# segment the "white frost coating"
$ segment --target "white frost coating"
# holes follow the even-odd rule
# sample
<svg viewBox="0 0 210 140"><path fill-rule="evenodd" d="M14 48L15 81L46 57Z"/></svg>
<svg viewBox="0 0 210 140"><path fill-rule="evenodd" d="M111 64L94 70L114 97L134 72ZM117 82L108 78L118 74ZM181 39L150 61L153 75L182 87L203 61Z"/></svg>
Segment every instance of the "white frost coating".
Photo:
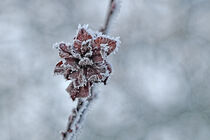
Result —
<svg viewBox="0 0 210 140"><path fill-rule="evenodd" d="M101 37L108 38L112 40L116 41L116 47L113 52L115 54L118 50L118 48L120 45L121 44L120 37L111 37L108 35L98 34L101 35L96 37Z"/></svg>
<svg viewBox="0 0 210 140"><path fill-rule="evenodd" d="M94 31L88 28L88 24L84 24L84 25L79 24L76 33L75 37L76 37L78 34L81 29L85 29L87 33L89 33L92 37L92 39L88 39L88 40L82 42L82 45L86 45L89 41L88 47L89 45L91 49L92 47L90 45L92 40L94 40L100 37L106 38L116 41L116 47L113 52L114 55L118 50L118 48L120 45L121 44L120 37L110 37L112 36L102 34L102 32ZM105 49L104 50L105 52L102 51L101 52L103 59L107 60L106 59L107 55L106 57L105 53L108 49L108 45L106 44L101 44L101 47ZM81 59L81 55L73 51L73 49L70 49L73 56L77 58ZM116 2L116 6L115 10L120 9L121 0L120 2L120 0L116 0L118 1L114 1ZM88 57L92 55L92 51L91 50L84 55L87 57ZM76 38L73 40L76 41L77 41L77 39ZM73 46L71 43L70 46ZM114 13L116 13L115 11Z"/></svg>
<svg viewBox="0 0 210 140"><path fill-rule="evenodd" d="M81 55L79 53L75 52L75 49L74 51L72 44L71 47L70 52L72 55L73 56L76 58L81 59Z"/></svg>
<svg viewBox="0 0 210 140"><path fill-rule="evenodd" d="M93 53L92 50L91 46L90 49L87 53L86 51L85 57L91 57Z"/></svg>
<svg viewBox="0 0 210 140"><path fill-rule="evenodd" d="M54 49L58 49L60 44L61 43L57 43L57 42L53 44L52 47Z"/></svg>
<svg viewBox="0 0 210 140"><path fill-rule="evenodd" d="M59 50L59 54L63 60L63 65L59 62L56 70L59 72L60 71L64 71L64 73L58 73L63 75L67 80L71 79L73 83L72 84L73 88L80 89L78 88L82 87L89 82L93 83L96 82L102 82L106 83L106 79L108 79L112 70L111 66L106 62L107 56L107 55L111 53L111 51L116 52L121 42L120 43L119 37L114 38L97 31L96 32L88 28L88 25L82 25L84 26L79 25L78 28L77 32L72 44L63 42L58 43L54 44L54 48L56 48ZM85 41L81 41L76 38L82 34L80 33L79 33L82 29L88 33L84 36L88 35L92 36L92 38ZM70 60L66 58L65 57L65 56L67 52L65 52L65 47L63 48L62 44L65 44L67 47L67 51L71 54L66 56L70 58L74 58L76 59ZM96 70L90 72L87 71L88 74L86 74L87 67L91 67ZM97 40L99 44L95 44L96 39ZM97 46L100 44L100 48L99 50ZM82 70L78 72L79 69L83 69ZM109 47L109 42L111 43ZM115 47L112 43L114 43ZM104 42L104 44L101 43Z"/></svg>
<svg viewBox="0 0 210 140"><path fill-rule="evenodd" d="M84 70L82 69L81 69L78 77L80 77L79 80L80 81L75 81L79 79L74 79L73 82L74 88L80 89L78 88L83 87L87 84L87 82L84 74Z"/></svg>
<svg viewBox="0 0 210 140"><path fill-rule="evenodd" d="M84 24L82 27L79 23L78 28L76 32L76 35L78 35L78 34L81 29L85 29L93 38L91 39L97 39L95 38L101 37L108 38L117 42L117 46L115 47L119 47L121 42L119 39L121 38L119 37L110 37L112 36L102 34L102 32L96 31L91 30L93 29L88 28L88 24ZM90 39L83 42L89 42L87 41L92 40Z"/></svg>
<svg viewBox="0 0 210 140"><path fill-rule="evenodd" d="M54 43L52 47L54 48L52 49L59 49L60 44L62 44L62 43L67 45L71 45L68 43L63 42L65 41L62 41Z"/></svg>
<svg viewBox="0 0 210 140"><path fill-rule="evenodd" d="M80 67L76 65L74 66L67 64L62 66L65 67L63 68L70 69L72 71L78 71L78 70Z"/></svg>
<svg viewBox="0 0 210 140"><path fill-rule="evenodd" d="M68 46L69 47L73 46L72 45L72 43L67 43L63 41L59 42L57 42L52 45L52 48L55 49L60 50L59 46L61 45L59 44L64 44Z"/></svg>
<svg viewBox="0 0 210 140"><path fill-rule="evenodd" d="M108 49L108 44L107 43L105 44L100 44L101 47L104 48L104 49L107 53Z"/></svg>
<svg viewBox="0 0 210 140"><path fill-rule="evenodd" d="M81 23L80 25L79 23L78 28L76 32L76 35L78 35L78 34L81 29L85 29L93 38L95 34L95 32L87 27L90 25L86 24L85 24L81 26Z"/></svg>
<svg viewBox="0 0 210 140"><path fill-rule="evenodd" d="M88 104L89 106L89 101L85 99L81 99L83 100L83 104L81 108L77 113L75 120L72 125L74 127L71 127L72 131L72 133L70 133L70 140L75 136L77 131L81 126L85 116L86 116L87 110L86 112L87 108ZM80 121L82 122L79 122ZM79 128L76 128L77 127Z"/></svg>
<svg viewBox="0 0 210 140"><path fill-rule="evenodd" d="M91 65L93 64L92 60L88 59L90 58L84 57L80 59L79 64L80 65L82 66Z"/></svg>
<svg viewBox="0 0 210 140"><path fill-rule="evenodd" d="M91 39L89 39L87 40L82 42L82 45L86 45L87 43L91 42Z"/></svg>
<svg viewBox="0 0 210 140"><path fill-rule="evenodd" d="M107 53L109 49L108 45L106 44L102 44L100 45L101 49L100 52L102 56L102 57L105 61L107 58Z"/></svg>
<svg viewBox="0 0 210 140"><path fill-rule="evenodd" d="M116 49L113 51L114 55L117 51L118 53L118 48L120 47L121 41L120 42L120 37L116 37L115 39L116 43Z"/></svg>
<svg viewBox="0 0 210 140"><path fill-rule="evenodd" d="M98 81L98 76L97 75L93 75L89 77L88 80L91 81Z"/></svg>

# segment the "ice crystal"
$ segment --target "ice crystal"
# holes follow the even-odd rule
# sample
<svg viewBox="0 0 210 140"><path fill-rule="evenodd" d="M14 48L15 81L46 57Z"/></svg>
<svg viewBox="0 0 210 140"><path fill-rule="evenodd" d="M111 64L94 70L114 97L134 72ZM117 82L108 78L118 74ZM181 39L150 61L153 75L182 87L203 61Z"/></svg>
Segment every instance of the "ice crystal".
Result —
<svg viewBox="0 0 210 140"><path fill-rule="evenodd" d="M76 98L86 97L89 95L91 88L94 83L99 83L101 82L105 84L111 73L112 69L110 65L107 61L107 57L118 47L120 42L118 38L114 38L104 35L99 32L95 32L89 29L87 25L82 25L84 26L79 25L76 35L73 40L73 44L61 42L56 44L55 48L59 49L59 55L62 60L56 64L54 71L55 75L56 74L64 75L65 80L72 80L66 90L70 95L73 101Z"/></svg>

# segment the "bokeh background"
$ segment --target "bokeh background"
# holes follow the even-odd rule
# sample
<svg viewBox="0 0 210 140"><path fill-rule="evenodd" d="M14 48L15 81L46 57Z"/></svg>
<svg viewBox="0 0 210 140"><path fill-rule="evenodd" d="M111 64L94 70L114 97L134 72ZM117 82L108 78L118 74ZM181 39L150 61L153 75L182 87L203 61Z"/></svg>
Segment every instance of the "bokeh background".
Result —
<svg viewBox="0 0 210 140"><path fill-rule="evenodd" d="M107 86L100 85L96 90L99 96L94 105L90 108L78 140L210 140L210 24L210 0L122 0L120 12L113 21L109 34L113 36L120 36L122 43L117 54L111 56L108 60L112 63L114 71ZM0 4L0 140L57 140L61 139L60 133L66 126L68 116L76 103L71 100L65 90L68 83L62 76L53 76L53 70L59 59L57 51L52 48L52 44L62 41L71 42L75 34L78 24L89 24L90 28L97 30L103 26L108 6L110 0L2 0Z"/></svg>

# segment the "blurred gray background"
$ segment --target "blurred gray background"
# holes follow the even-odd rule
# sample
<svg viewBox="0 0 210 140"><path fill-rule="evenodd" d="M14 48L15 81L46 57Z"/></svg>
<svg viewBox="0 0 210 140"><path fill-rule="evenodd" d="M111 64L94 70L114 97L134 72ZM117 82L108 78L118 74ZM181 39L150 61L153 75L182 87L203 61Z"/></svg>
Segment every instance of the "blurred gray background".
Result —
<svg viewBox="0 0 210 140"><path fill-rule="evenodd" d="M210 140L210 34L210 0L122 0L121 9L111 26L110 35L121 37L122 44L117 54L110 56L109 61L113 64L114 71L107 86L100 85L97 89L99 96L94 105L90 108L78 140ZM62 76L53 76L53 70L59 59L57 51L51 48L53 43L62 41L71 42L75 34L78 24L89 24L90 28L98 30L104 23L109 0L2 0L0 4L0 125L0 140L61 140L60 132L66 128L67 119L75 103L69 97L65 90L68 83Z"/></svg>

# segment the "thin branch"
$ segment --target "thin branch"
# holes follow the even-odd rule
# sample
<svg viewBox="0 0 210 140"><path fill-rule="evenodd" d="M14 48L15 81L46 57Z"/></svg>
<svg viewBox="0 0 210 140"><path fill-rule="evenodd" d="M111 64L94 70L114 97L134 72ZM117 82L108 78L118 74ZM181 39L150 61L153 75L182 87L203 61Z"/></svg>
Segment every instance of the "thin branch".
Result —
<svg viewBox="0 0 210 140"><path fill-rule="evenodd" d="M96 98L96 95L94 91L93 93L93 88L92 86L91 92L91 96L86 99L86 100L79 99L76 108L73 109L71 115L69 117L66 130L67 131L63 132L62 133L63 140L73 140L75 137L79 129L82 125L84 118L87 112L89 107L93 102Z"/></svg>
<svg viewBox="0 0 210 140"><path fill-rule="evenodd" d="M100 33L101 32L105 34L107 33L110 26L111 20L111 19L116 11L117 6L118 6L116 2L116 0L110 0L109 8L108 11L105 23L103 28L100 29Z"/></svg>

